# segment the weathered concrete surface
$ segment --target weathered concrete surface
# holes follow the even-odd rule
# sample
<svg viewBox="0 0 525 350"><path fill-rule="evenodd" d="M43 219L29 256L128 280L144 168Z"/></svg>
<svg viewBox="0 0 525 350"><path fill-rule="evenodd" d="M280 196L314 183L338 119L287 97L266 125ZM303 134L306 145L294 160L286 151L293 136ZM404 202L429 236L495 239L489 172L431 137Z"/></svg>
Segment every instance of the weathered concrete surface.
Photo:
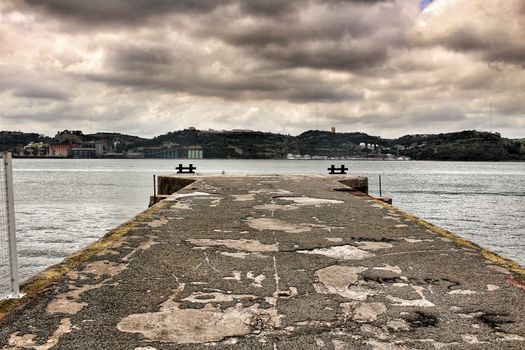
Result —
<svg viewBox="0 0 525 350"><path fill-rule="evenodd" d="M0 326L0 348L14 349L246 349L525 349L525 282L523 271L516 265L455 236L363 194L349 192L333 177L270 176L220 177L201 178L112 233L100 242L35 279L24 288L30 297L8 313Z"/></svg>

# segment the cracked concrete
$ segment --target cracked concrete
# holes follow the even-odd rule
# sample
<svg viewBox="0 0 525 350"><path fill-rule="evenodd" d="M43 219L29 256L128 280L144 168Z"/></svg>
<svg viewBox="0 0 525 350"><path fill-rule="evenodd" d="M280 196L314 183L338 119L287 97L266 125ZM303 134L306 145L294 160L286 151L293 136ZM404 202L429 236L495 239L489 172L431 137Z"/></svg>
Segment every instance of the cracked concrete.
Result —
<svg viewBox="0 0 525 350"><path fill-rule="evenodd" d="M196 246L200 247L223 246L236 250L242 251L255 252L267 252L278 251L278 244L264 244L258 241L254 240L239 239L235 240L232 239L228 240L222 240L200 239L190 239L187 241Z"/></svg>
<svg viewBox="0 0 525 350"><path fill-rule="evenodd" d="M374 256L374 254L368 252L350 245L344 245L340 246L336 246L325 248L318 248L310 250L299 250L296 252L304 254L309 254L322 255L333 259L340 260L359 260L367 258Z"/></svg>
<svg viewBox="0 0 525 350"><path fill-rule="evenodd" d="M277 219L265 218L251 218L246 221L248 226L255 229L262 231L262 230L275 231L283 231L287 233L294 233L311 232L311 227L307 224L303 223L299 224L296 224Z"/></svg>
<svg viewBox="0 0 525 350"><path fill-rule="evenodd" d="M523 271L516 265L453 235L365 195L341 190L340 176L189 176L182 181L189 185L107 236L109 241L79 253L84 260L75 264L73 259L47 271L24 287L30 297L16 307L8 308L0 328L0 349L122 349L151 350L216 348L227 349L525 349L525 282Z"/></svg>

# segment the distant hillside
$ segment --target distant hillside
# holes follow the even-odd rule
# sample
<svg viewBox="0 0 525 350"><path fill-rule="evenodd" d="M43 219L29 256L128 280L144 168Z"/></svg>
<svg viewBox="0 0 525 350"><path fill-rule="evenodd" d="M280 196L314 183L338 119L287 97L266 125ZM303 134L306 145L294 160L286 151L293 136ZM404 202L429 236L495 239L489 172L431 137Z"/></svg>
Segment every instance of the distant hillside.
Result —
<svg viewBox="0 0 525 350"><path fill-rule="evenodd" d="M25 145L31 142L42 142L50 139L40 134L34 133L27 133L15 131L0 131L0 151L10 151L17 148L21 145Z"/></svg>
<svg viewBox="0 0 525 350"><path fill-rule="evenodd" d="M99 141L115 152L147 152L147 150L170 150L192 146L201 146L205 158L228 159L284 159L288 154L333 157L348 157L377 158L407 156L415 160L487 161L525 160L525 139L515 140L503 138L497 133L474 131L466 131L442 134L424 134L408 135L395 139L387 139L358 132L348 133L335 133L324 131L307 131L297 136L245 130L229 131L203 131L192 128L171 132L149 139L117 133L105 132L84 135L81 131L63 131L51 138L32 133L0 131L0 150L16 150L32 142L62 143L67 141L77 143Z"/></svg>
<svg viewBox="0 0 525 350"><path fill-rule="evenodd" d="M403 146L402 154L418 160L443 160L466 161L490 161L513 160L525 160L525 144L519 140L514 140L503 138L497 133L482 132L476 131L464 131L455 133L424 135L407 135L393 141L394 144Z"/></svg>
<svg viewBox="0 0 525 350"><path fill-rule="evenodd" d="M234 158L257 159L283 159L289 154L328 156L338 157L366 153L359 147L360 143L367 143L373 145L389 146L389 142L379 137L369 135L362 133L335 133L320 131L309 131L297 136L251 131L233 132L212 132L186 129L181 131L172 132L156 137L150 142L151 146L173 145L182 146L200 145L204 150L205 158Z"/></svg>
<svg viewBox="0 0 525 350"><path fill-rule="evenodd" d="M123 134L118 133L104 132L101 132L93 134L87 134L82 136L83 140L88 142L91 141L97 141L108 140L112 142L119 142L123 144L135 147L148 144L150 141L150 139L141 138L141 137Z"/></svg>
<svg viewBox="0 0 525 350"><path fill-rule="evenodd" d="M164 135L154 137L150 144L152 146L189 146L200 145L203 149L206 158L235 158L258 159L267 159L282 158L286 157L288 150L293 147L293 137L285 135L252 131L236 132L212 132L189 129L180 131L170 132Z"/></svg>
<svg viewBox="0 0 525 350"><path fill-rule="evenodd" d="M380 149L388 149L391 145L390 140L379 137L357 132L353 133L335 133L323 131L307 131L295 137L295 141L297 153L302 154L326 156L333 156L338 157L352 155L362 155L378 153ZM360 147L362 144L374 145L369 148Z"/></svg>
<svg viewBox="0 0 525 350"><path fill-rule="evenodd" d="M155 137L149 144L158 147L163 145L186 146L199 145L203 147L206 158L283 159L289 153L293 154L312 155L333 157L354 156L375 157L389 153L398 156L407 156L416 160L490 161L515 160L525 160L525 142L503 138L496 133L469 131L441 134L407 135L397 139L384 139L380 137L357 132L353 133L335 133L324 131L308 131L296 136L258 132L211 132L195 130L182 130Z"/></svg>

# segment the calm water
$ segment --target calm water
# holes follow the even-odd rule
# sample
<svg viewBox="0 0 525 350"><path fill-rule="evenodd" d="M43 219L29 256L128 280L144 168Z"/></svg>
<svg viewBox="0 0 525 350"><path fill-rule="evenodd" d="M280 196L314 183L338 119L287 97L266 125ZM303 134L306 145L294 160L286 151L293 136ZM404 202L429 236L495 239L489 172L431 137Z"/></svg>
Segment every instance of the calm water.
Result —
<svg viewBox="0 0 525 350"><path fill-rule="evenodd" d="M51 160L15 159L14 163L15 193L20 270L22 278L26 278L57 262L102 236L106 232L145 209L153 190L152 175L173 174L177 160ZM370 194L378 194L378 174L382 175L383 195L392 197L396 206L461 235L483 246L525 265L525 163L400 162L358 161L343 161L350 169L351 174L369 176ZM326 168L335 161L213 160L193 161L201 173L216 173L224 170L229 173L324 173Z"/></svg>

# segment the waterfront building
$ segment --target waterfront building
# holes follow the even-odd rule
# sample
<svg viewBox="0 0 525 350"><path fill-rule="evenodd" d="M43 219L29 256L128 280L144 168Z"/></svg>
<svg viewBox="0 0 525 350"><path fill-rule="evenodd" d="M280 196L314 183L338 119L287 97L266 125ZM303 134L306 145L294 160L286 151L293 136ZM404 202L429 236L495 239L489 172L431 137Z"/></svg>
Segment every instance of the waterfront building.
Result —
<svg viewBox="0 0 525 350"><path fill-rule="evenodd" d="M187 158L190 159L202 159L203 157L203 150L201 146L191 146L187 147Z"/></svg>
<svg viewBox="0 0 525 350"><path fill-rule="evenodd" d="M103 157L104 153L104 143L99 141L96 142L94 141L87 142L83 143L78 147L74 147L71 151L72 158L99 158Z"/></svg>
<svg viewBox="0 0 525 350"><path fill-rule="evenodd" d="M23 154L26 156L44 156L48 154L48 144L46 144L42 142L30 142L30 143L23 147Z"/></svg>
<svg viewBox="0 0 525 350"><path fill-rule="evenodd" d="M144 158L144 153L138 152L129 152L125 153L125 158L132 159L140 159Z"/></svg>
<svg viewBox="0 0 525 350"><path fill-rule="evenodd" d="M74 148L78 147L80 146L70 143L58 143L54 144L50 144L48 150L48 155L54 157L63 158L67 158L71 156L73 147Z"/></svg>
<svg viewBox="0 0 525 350"><path fill-rule="evenodd" d="M72 157L75 158L95 158L96 156L95 148L87 147L74 147L76 148L72 148Z"/></svg>
<svg viewBox="0 0 525 350"><path fill-rule="evenodd" d="M142 148L137 148L136 151L141 152L143 152L144 156L144 158L163 158L174 159L181 158L180 153L178 148L173 148L153 147L140 147Z"/></svg>
<svg viewBox="0 0 525 350"><path fill-rule="evenodd" d="M102 157L104 153L104 144L101 142L95 142L95 156L98 158Z"/></svg>

